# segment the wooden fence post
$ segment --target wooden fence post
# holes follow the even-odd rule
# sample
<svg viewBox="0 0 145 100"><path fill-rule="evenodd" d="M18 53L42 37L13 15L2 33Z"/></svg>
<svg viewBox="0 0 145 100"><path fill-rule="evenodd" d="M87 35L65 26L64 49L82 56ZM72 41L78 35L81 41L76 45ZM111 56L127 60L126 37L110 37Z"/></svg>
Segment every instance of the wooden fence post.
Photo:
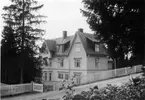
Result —
<svg viewBox="0 0 145 100"><path fill-rule="evenodd" d="M31 81L32 91L33 93L33 85L34 85L33 81Z"/></svg>
<svg viewBox="0 0 145 100"><path fill-rule="evenodd" d="M53 87L55 92L56 88L56 84L55 82L53 86L55 87Z"/></svg>
<svg viewBox="0 0 145 100"><path fill-rule="evenodd" d="M136 73L136 68L138 66L134 66L134 70L135 70L134 72Z"/></svg>
<svg viewBox="0 0 145 100"><path fill-rule="evenodd" d="M10 94L11 96L13 91L12 90L12 85L10 83Z"/></svg>
<svg viewBox="0 0 145 100"><path fill-rule="evenodd" d="M117 75L116 69L117 67L116 68L117 64L116 59L114 59L115 67L115 71L114 69L115 74L115 78Z"/></svg>
<svg viewBox="0 0 145 100"><path fill-rule="evenodd" d="M95 80L95 73L93 73L94 75L93 74L94 78L93 83Z"/></svg>
<svg viewBox="0 0 145 100"><path fill-rule="evenodd" d="M116 78L117 74L116 68L114 70L115 76Z"/></svg>
<svg viewBox="0 0 145 100"><path fill-rule="evenodd" d="M125 75L128 75L126 66L125 69Z"/></svg>

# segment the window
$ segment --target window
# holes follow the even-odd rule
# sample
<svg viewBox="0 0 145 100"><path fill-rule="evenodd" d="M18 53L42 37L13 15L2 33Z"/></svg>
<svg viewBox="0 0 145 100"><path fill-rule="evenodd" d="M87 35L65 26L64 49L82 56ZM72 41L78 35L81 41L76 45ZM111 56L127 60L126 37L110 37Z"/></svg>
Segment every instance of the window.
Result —
<svg viewBox="0 0 145 100"><path fill-rule="evenodd" d="M69 79L69 75L68 72L58 72L58 78L60 79L64 79L68 80Z"/></svg>
<svg viewBox="0 0 145 100"><path fill-rule="evenodd" d="M52 66L52 62L49 58L48 62L48 66L51 67Z"/></svg>
<svg viewBox="0 0 145 100"><path fill-rule="evenodd" d="M76 43L75 46L75 50L76 52L80 52L80 46L81 44L80 43Z"/></svg>
<svg viewBox="0 0 145 100"><path fill-rule="evenodd" d="M98 68L99 66L99 58L95 58L95 67Z"/></svg>
<svg viewBox="0 0 145 100"><path fill-rule="evenodd" d="M95 52L99 52L99 48L100 50L99 45L99 44L95 44Z"/></svg>
<svg viewBox="0 0 145 100"><path fill-rule="evenodd" d="M44 58L43 59L44 65L48 66L48 58L46 57Z"/></svg>
<svg viewBox="0 0 145 100"><path fill-rule="evenodd" d="M52 79L52 72L48 71L44 71L44 80L47 81L47 80L51 81Z"/></svg>
<svg viewBox="0 0 145 100"><path fill-rule="evenodd" d="M63 79L63 73L58 73L58 77L59 79Z"/></svg>
<svg viewBox="0 0 145 100"><path fill-rule="evenodd" d="M47 66L51 67L52 65L52 64L51 60L46 57L44 58L43 59L43 63L46 67Z"/></svg>
<svg viewBox="0 0 145 100"><path fill-rule="evenodd" d="M49 81L53 80L52 79L52 74L53 73L49 72Z"/></svg>
<svg viewBox="0 0 145 100"><path fill-rule="evenodd" d="M57 52L61 53L64 52L64 45L62 44L60 44L56 46Z"/></svg>
<svg viewBox="0 0 145 100"><path fill-rule="evenodd" d="M63 67L63 58L59 59L61 58L58 59L59 65L61 67Z"/></svg>
<svg viewBox="0 0 145 100"><path fill-rule="evenodd" d="M75 67L81 67L81 58L74 58L74 63Z"/></svg>
<svg viewBox="0 0 145 100"><path fill-rule="evenodd" d="M69 75L67 74L65 74L65 79L68 80L69 79Z"/></svg>
<svg viewBox="0 0 145 100"><path fill-rule="evenodd" d="M60 46L61 45L58 45L56 46L57 52L59 52Z"/></svg>
<svg viewBox="0 0 145 100"><path fill-rule="evenodd" d="M44 80L47 80L47 72L44 72Z"/></svg>

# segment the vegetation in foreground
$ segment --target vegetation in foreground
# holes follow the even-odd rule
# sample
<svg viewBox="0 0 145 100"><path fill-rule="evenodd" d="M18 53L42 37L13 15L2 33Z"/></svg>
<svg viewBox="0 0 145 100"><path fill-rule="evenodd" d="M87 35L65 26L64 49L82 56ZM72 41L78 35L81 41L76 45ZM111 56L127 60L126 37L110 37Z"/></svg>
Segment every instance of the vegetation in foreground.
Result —
<svg viewBox="0 0 145 100"><path fill-rule="evenodd" d="M115 86L114 84L114 86L110 84L109 83L106 87L99 89L98 86L93 87L95 88L90 88L90 90L88 91L83 91L79 94L74 95L74 91L75 91L72 87L74 86L67 86L69 87L65 88L66 90L66 94L67 95L63 96L63 100L145 100L145 77L141 78L138 77L134 78L128 83L124 84L120 86Z"/></svg>

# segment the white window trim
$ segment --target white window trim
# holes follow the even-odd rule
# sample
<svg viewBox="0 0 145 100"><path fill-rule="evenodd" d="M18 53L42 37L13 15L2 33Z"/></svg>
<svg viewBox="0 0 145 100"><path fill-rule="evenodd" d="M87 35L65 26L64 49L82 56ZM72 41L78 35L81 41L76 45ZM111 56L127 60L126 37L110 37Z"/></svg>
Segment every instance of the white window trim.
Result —
<svg viewBox="0 0 145 100"><path fill-rule="evenodd" d="M77 68L81 68L81 63L82 58L74 58L74 67ZM79 64L80 66L77 66L78 61L79 59Z"/></svg>
<svg viewBox="0 0 145 100"><path fill-rule="evenodd" d="M75 45L75 52L80 52L81 50L81 43L80 42L76 42Z"/></svg>
<svg viewBox="0 0 145 100"><path fill-rule="evenodd" d="M63 79L63 75L64 77L63 73L59 72L58 75L58 79ZM62 77L59 76L62 75Z"/></svg>
<svg viewBox="0 0 145 100"><path fill-rule="evenodd" d="M48 76L49 74L48 78L49 76L49 81L51 81L52 81L52 72L47 72L49 73ZM50 79L50 73L51 75L51 80Z"/></svg>
<svg viewBox="0 0 145 100"><path fill-rule="evenodd" d="M52 81L52 76L53 72L51 71L43 71L43 79L44 81ZM51 80L50 79L50 72L51 74Z"/></svg>
<svg viewBox="0 0 145 100"><path fill-rule="evenodd" d="M49 80L48 79L48 76L47 71L44 71L44 76L43 76L45 81Z"/></svg>
<svg viewBox="0 0 145 100"><path fill-rule="evenodd" d="M95 59L95 68L99 68L99 57L98 57L96 58Z"/></svg>
<svg viewBox="0 0 145 100"><path fill-rule="evenodd" d="M67 73L65 73L65 79L68 80L69 78L69 74ZM67 79L66 77L67 75Z"/></svg>
<svg viewBox="0 0 145 100"><path fill-rule="evenodd" d="M64 67L64 58L58 58L58 61L59 67Z"/></svg>
<svg viewBox="0 0 145 100"><path fill-rule="evenodd" d="M63 79L68 80L69 78L69 72L59 72L58 70L58 79ZM66 73L68 75L68 79L66 79ZM63 77L59 77L60 73L62 76Z"/></svg>
<svg viewBox="0 0 145 100"><path fill-rule="evenodd" d="M100 50L100 45L99 44L95 44L95 52L99 52Z"/></svg>

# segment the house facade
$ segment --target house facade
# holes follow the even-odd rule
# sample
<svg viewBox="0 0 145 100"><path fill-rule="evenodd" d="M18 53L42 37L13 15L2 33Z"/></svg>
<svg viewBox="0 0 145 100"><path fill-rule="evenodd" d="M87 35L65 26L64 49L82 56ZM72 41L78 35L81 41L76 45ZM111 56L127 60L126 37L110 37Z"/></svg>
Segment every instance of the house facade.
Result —
<svg viewBox="0 0 145 100"><path fill-rule="evenodd" d="M112 64L110 60L108 59L108 55L105 46L92 34L90 34L83 32L83 29L79 29L73 36L67 36L67 32L65 31L63 31L63 36L60 38L58 38L50 40L45 40L42 46L41 51L41 55L44 60L44 63L42 67L43 69L43 81L44 85L47 85L53 88L53 90L56 90L60 88L61 86L61 82L64 80L68 80L72 77L75 76L75 84L81 84L87 82L89 74L96 73L99 71L102 71L107 70L112 68Z"/></svg>

